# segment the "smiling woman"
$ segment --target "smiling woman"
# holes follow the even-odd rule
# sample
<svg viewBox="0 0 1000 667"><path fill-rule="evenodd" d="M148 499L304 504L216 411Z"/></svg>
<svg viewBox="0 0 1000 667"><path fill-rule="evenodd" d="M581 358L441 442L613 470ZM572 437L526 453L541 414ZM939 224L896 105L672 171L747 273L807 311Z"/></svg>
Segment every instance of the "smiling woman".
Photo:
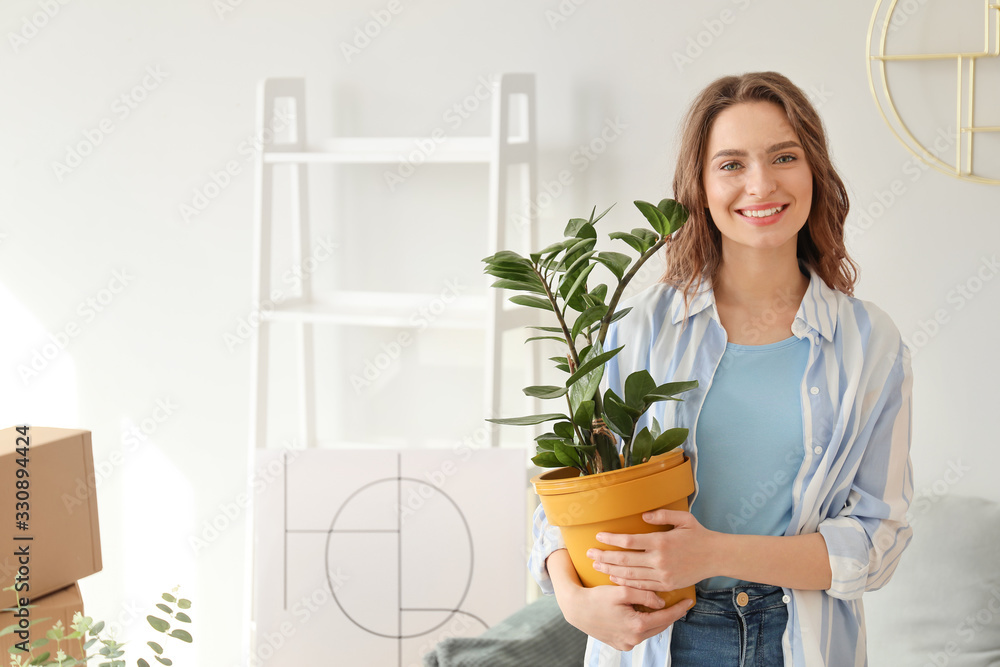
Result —
<svg viewBox="0 0 1000 667"><path fill-rule="evenodd" d="M913 490L909 456L912 382L909 353L892 321L875 305L852 297L857 268L844 248L844 224L849 206L845 186L831 163L821 120L802 91L781 74L765 72L720 78L698 95L686 118L674 181L674 196L691 212L687 223L665 244L666 270L661 282L620 305L632 310L609 329L605 345L626 350L607 364L606 383L615 392L630 373L645 368L657 383L693 378L700 384L681 402L659 404L649 418L691 430L683 449L693 462L696 480L690 513L657 509L642 516L647 523L673 526L672 530L647 534L598 534L597 540L613 548L589 550L594 567L619 586L582 587L560 539L540 508L535 517L535 543L530 566L542 589L555 594L567 621L589 634L586 666L861 666L867 664L862 594L887 584L912 533L905 516ZM677 589L696 584L697 604L665 607L652 592ZM657 609L640 613L634 604Z"/></svg>

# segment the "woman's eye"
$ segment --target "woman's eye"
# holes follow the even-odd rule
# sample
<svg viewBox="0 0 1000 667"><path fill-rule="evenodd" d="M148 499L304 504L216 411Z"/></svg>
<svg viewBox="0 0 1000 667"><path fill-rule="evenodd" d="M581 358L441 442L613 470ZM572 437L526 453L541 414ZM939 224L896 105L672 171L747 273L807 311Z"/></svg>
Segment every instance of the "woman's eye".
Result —
<svg viewBox="0 0 1000 667"><path fill-rule="evenodd" d="M785 163L793 161L796 159L794 155L782 155L777 158L776 162L781 163Z"/></svg>
<svg viewBox="0 0 1000 667"><path fill-rule="evenodd" d="M721 169L727 171L734 171L739 168L739 164L734 162L729 162L721 166Z"/></svg>

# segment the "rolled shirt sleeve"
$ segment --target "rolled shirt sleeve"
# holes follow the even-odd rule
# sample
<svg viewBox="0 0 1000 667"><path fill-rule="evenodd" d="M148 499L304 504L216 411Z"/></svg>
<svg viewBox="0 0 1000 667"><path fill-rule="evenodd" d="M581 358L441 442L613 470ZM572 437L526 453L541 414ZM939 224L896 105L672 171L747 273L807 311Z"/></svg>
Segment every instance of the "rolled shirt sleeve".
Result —
<svg viewBox="0 0 1000 667"><path fill-rule="evenodd" d="M545 595L555 594L546 567L546 560L551 553L565 547L560 528L550 525L547 520L543 508L540 504L534 512L532 532L534 541L528 563L528 569Z"/></svg>
<svg viewBox="0 0 1000 667"><path fill-rule="evenodd" d="M894 360L872 410L852 446L863 452L844 507L836 516L820 521L818 529L827 543L833 583L827 593L832 597L844 600L859 599L865 591L879 589L888 582L913 533L906 516L913 493L911 463L909 458L912 416L912 376L909 349L900 341Z"/></svg>

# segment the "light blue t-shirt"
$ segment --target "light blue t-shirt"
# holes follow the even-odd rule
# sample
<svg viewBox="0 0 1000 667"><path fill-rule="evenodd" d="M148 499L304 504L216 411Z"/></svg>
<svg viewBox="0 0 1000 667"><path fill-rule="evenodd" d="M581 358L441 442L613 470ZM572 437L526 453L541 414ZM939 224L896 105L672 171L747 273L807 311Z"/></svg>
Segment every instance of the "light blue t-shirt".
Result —
<svg viewBox="0 0 1000 667"><path fill-rule="evenodd" d="M700 489L690 511L704 526L712 530L731 534L784 535L792 515L792 484L804 458L802 409L800 401L801 387L810 349L810 339L793 337L766 345L743 345L728 343L701 410L695 433L698 455L696 475ZM706 589L729 588L746 583L729 577L713 577L702 582Z"/></svg>

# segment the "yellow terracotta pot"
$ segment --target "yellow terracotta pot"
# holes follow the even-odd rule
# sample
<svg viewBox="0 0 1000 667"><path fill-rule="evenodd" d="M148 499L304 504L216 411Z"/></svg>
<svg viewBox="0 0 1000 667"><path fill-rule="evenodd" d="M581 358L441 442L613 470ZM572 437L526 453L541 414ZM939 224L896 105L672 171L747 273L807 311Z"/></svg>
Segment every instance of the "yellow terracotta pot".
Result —
<svg viewBox="0 0 1000 667"><path fill-rule="evenodd" d="M618 548L596 541L596 534L602 532L637 534L668 530L673 527L649 524L642 520L642 513L656 509L689 511L687 499L694 491L694 478L689 458L678 448L642 464L594 475L579 476L579 471L572 467L553 470L534 477L532 481L550 524L559 526L574 566L585 587L612 584L609 577L593 568L593 561L585 556L588 549L618 550ZM657 593L669 606L685 598L695 599L694 585L683 589Z"/></svg>

